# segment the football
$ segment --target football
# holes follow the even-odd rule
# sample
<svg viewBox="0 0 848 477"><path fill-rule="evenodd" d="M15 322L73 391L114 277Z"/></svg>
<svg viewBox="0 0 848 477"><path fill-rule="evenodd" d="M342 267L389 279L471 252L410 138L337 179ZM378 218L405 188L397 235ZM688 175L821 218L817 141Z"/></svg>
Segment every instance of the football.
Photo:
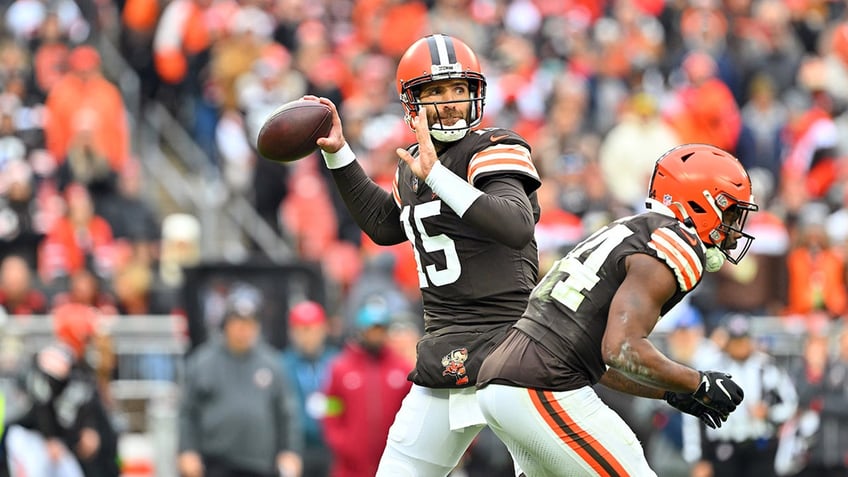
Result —
<svg viewBox="0 0 848 477"><path fill-rule="evenodd" d="M277 162L292 162L300 159L314 152L318 147L316 143L317 139L328 136L332 126L332 113L329 107L316 101L302 100L296 100L283 105L271 114L264 122L258 134L257 141L257 149L260 155L266 159Z"/></svg>

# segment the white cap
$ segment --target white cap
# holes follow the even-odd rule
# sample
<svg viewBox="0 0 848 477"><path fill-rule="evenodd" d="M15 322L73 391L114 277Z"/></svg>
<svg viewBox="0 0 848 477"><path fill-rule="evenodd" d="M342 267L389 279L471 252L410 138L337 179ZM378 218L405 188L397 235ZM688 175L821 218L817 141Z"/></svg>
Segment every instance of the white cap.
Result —
<svg viewBox="0 0 848 477"><path fill-rule="evenodd" d="M200 236L200 224L197 218L192 215L183 213L176 213L168 215L163 221L162 226L162 239L164 240L193 242L198 240Z"/></svg>

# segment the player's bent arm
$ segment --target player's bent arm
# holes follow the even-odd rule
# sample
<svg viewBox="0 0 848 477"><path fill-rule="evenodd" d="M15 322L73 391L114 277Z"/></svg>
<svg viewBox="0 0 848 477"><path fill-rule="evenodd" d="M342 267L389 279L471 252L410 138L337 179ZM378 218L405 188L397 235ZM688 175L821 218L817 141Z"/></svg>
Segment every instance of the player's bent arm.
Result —
<svg viewBox="0 0 848 477"><path fill-rule="evenodd" d="M496 177L484 183L482 189L478 189L436 161L426 181L435 193L458 215L467 223L480 232L511 248L522 249L533 239L535 223L532 207L523 183L517 178L506 176Z"/></svg>
<svg viewBox="0 0 848 477"><path fill-rule="evenodd" d="M626 375L613 368L609 368L600 380L601 384L611 389L635 396L653 399L663 399L665 391L656 387L645 384L632 379Z"/></svg>
<svg viewBox="0 0 848 477"><path fill-rule="evenodd" d="M602 343L602 356L607 365L635 380L654 387L675 392L693 393L700 385L700 373L696 370L675 362L664 355L647 339L656 324L662 307L673 295L677 289L677 281L671 270L655 258L645 254L634 254L627 257L626 264L627 275L613 297Z"/></svg>
<svg viewBox="0 0 848 477"><path fill-rule="evenodd" d="M465 222L499 242L515 249L522 249L534 238L535 220L533 209L523 184L519 179L511 177L500 177L488 181L482 185L483 194L471 205L463 218Z"/></svg>
<svg viewBox="0 0 848 477"><path fill-rule="evenodd" d="M407 239L402 227L400 219L400 213L390 193L371 180L356 160L349 161L334 169L332 161L334 154L323 153L338 190L348 209L360 228L378 245L392 245L403 242Z"/></svg>

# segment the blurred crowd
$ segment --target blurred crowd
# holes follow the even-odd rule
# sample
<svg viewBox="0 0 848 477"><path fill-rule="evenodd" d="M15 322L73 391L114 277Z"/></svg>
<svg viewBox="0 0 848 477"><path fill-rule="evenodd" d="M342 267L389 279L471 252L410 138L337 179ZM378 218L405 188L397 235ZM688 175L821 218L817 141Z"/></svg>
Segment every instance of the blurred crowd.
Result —
<svg viewBox="0 0 848 477"><path fill-rule="evenodd" d="M2 3L0 33L0 304L11 317L48 313L66 303L84 303L107 315L153 315L180 312L181 267L203 263L198 241L203 231L192 210L172 213L145 193L144 158L137 155L132 127L140 121L130 114L158 101L178 118L232 193L245 196L269 225L291 243L302 261L319 263L329 284L340 291L327 306L331 339L341 345L373 293L380 293L398 320L399 335L416 332L419 292L412 250L409 246L378 247L362 234L341 203L317 154L285 167L257 156L254 139L265 117L278 106L308 93L331 98L340 108L347 140L370 175L389 188L397 161L394 150L415 140L403 121L395 83L397 57L417 38L434 31L457 36L478 52L488 84L484 124L514 129L527 139L544 184L538 193L542 213L536 232L543 269L600 224L643 210L647 180L657 157L676 144L706 142L734 153L750 171L760 212L751 215L748 232L756 237L747 260L709 275L685 308L700 317L705 337L722 328L728 313L781 317L786 326L818 337L821 322L838 326L848 311L846 264L848 238L848 3L835 0L272 0L15 0ZM105 74L102 42L112 42L140 79L140 105L127 104L117 79Z"/></svg>

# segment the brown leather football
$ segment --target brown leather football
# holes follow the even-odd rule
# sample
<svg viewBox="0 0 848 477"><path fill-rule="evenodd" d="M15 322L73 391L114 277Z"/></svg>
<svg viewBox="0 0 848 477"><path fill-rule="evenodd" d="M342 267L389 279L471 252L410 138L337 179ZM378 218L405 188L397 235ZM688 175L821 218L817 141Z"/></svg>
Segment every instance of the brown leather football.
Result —
<svg viewBox="0 0 848 477"><path fill-rule="evenodd" d="M283 105L268 117L260 129L257 140L257 149L262 157L277 162L292 162L309 155L317 149L316 139L328 136L332 126L332 113L329 107L316 101L312 101L299 99Z"/></svg>

